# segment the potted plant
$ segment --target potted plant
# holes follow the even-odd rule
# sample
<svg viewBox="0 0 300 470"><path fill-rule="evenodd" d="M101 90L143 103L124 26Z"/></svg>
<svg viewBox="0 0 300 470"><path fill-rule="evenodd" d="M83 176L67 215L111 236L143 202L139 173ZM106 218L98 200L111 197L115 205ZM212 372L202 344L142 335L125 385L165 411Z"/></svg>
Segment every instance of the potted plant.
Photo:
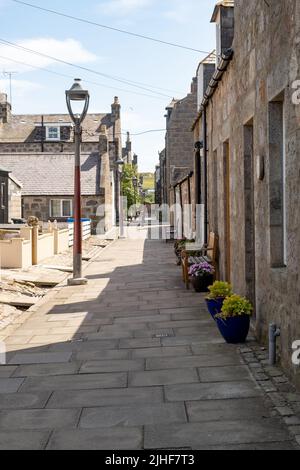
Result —
<svg viewBox="0 0 300 470"><path fill-rule="evenodd" d="M253 311L253 308L250 302L245 298L238 295L232 295L224 300L221 312L215 316L215 320L222 335L226 342L232 344L244 343L249 332L250 324L250 317Z"/></svg>
<svg viewBox="0 0 300 470"><path fill-rule="evenodd" d="M224 302L225 298L230 297L233 293L231 284L223 281L215 281L213 285L208 288L210 293L206 299L207 306L209 311L213 318L216 314L220 313Z"/></svg>
<svg viewBox="0 0 300 470"><path fill-rule="evenodd" d="M215 271L213 266L207 262L202 262L200 263L191 265L189 269L189 275L194 288L196 292L208 292L208 287L213 283L214 273Z"/></svg>

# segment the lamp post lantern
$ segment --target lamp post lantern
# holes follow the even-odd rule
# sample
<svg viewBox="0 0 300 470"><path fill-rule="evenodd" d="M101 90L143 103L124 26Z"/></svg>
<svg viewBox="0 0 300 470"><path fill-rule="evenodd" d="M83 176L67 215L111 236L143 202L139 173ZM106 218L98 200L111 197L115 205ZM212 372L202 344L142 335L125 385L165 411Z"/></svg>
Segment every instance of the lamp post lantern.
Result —
<svg viewBox="0 0 300 470"><path fill-rule="evenodd" d="M66 100L69 113L71 118L74 123L75 145L75 163L74 186L74 235L73 258L73 278L68 281L69 285L82 285L87 283L87 280L82 277L82 235L81 212L81 163L80 154L81 146L82 124L88 112L89 102L90 97L88 91L82 88L80 79L75 79L74 83L70 90L66 90ZM72 106L73 102L80 102L82 105L82 109L81 114L74 113Z"/></svg>

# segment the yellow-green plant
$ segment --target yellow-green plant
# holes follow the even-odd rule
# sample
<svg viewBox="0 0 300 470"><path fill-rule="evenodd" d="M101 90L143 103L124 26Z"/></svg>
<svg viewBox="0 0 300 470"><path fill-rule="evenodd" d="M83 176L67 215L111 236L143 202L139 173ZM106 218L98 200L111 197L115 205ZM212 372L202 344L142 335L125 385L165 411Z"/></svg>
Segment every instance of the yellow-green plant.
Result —
<svg viewBox="0 0 300 470"><path fill-rule="evenodd" d="M226 282L222 281L215 281L213 285L208 288L210 293L209 294L207 298L210 300L218 299L223 298L229 297L233 295L232 285Z"/></svg>
<svg viewBox="0 0 300 470"><path fill-rule="evenodd" d="M219 318L226 319L230 317L233 317L247 315L252 316L253 308L250 302L245 298L238 295L233 295L226 298L223 304L222 311L218 316Z"/></svg>

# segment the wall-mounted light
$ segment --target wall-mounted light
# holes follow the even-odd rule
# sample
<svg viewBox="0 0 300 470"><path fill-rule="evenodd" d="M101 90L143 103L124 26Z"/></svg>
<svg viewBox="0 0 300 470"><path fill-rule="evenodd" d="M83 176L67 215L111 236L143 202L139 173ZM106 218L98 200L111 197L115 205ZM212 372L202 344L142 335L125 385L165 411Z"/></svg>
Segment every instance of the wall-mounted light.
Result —
<svg viewBox="0 0 300 470"><path fill-rule="evenodd" d="M195 151L201 151L199 150L203 149L203 141L197 141L196 143L195 141L194 147Z"/></svg>

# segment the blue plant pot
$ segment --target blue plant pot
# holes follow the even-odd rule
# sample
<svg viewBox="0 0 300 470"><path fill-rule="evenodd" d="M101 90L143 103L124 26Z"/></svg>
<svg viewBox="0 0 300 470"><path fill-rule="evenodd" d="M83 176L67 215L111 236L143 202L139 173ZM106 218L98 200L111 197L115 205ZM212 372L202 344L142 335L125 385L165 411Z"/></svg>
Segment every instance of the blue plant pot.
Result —
<svg viewBox="0 0 300 470"><path fill-rule="evenodd" d="M250 326L250 315L242 315L244 316L239 316L227 318L228 319L214 318L217 324L220 332L226 342L230 344L234 344L245 343L249 332Z"/></svg>
<svg viewBox="0 0 300 470"><path fill-rule="evenodd" d="M217 299L206 299L206 301L209 312L214 319L215 315L221 313L221 310L225 299L224 298L221 298Z"/></svg>

